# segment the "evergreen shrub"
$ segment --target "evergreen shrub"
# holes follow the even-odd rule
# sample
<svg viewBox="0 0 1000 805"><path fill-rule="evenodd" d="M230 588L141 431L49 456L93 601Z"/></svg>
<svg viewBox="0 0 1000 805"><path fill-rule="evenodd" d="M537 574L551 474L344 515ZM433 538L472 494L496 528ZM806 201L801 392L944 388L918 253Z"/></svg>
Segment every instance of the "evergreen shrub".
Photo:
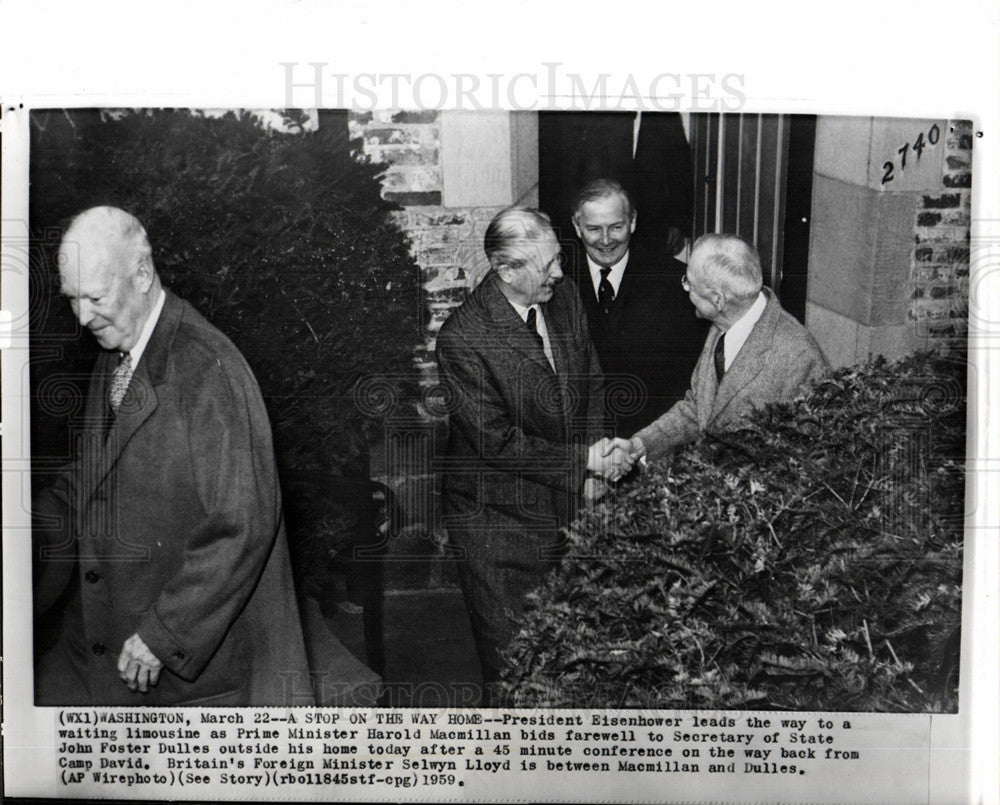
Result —
<svg viewBox="0 0 1000 805"><path fill-rule="evenodd" d="M318 129L304 130L304 116L291 110L285 116L286 130L265 126L258 115L246 112L208 115L192 110L54 110L32 113L30 219L33 242L32 385L35 397L52 375L77 378L84 386L97 348L92 339L77 330L65 301L59 299L54 257L62 227L71 216L99 203L118 206L136 215L149 234L154 260L165 285L187 300L237 345L252 368L263 393L272 423L299 587L316 595L329 579L333 560L357 541L371 507L365 427L370 413L355 392L360 379L405 375L420 337L421 306L420 271L410 255L407 239L390 215L395 206L381 199L380 166L350 151L345 113L322 112ZM33 416L33 444L37 458L40 450L65 451L66 411L41 394Z"/></svg>
<svg viewBox="0 0 1000 805"><path fill-rule="evenodd" d="M671 461L650 466L638 480L582 515L568 531L568 556L531 597L522 630L511 651L505 691L516 706L955 712L957 707L963 528L965 425L965 360L920 353L893 364L883 359L836 372L799 399L757 412L744 430L704 439L678 452Z"/></svg>

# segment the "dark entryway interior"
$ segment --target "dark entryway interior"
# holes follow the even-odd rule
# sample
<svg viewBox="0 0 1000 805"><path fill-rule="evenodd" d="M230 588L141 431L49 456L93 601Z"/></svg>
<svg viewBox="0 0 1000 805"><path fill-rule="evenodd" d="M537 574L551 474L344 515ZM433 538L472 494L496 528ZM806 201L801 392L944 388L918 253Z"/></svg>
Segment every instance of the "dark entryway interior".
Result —
<svg viewBox="0 0 1000 805"><path fill-rule="evenodd" d="M737 234L758 247L766 284L777 292L785 309L804 323L816 116L809 115L756 115L692 114L690 120L690 141L693 157L695 192L693 236L714 232Z"/></svg>

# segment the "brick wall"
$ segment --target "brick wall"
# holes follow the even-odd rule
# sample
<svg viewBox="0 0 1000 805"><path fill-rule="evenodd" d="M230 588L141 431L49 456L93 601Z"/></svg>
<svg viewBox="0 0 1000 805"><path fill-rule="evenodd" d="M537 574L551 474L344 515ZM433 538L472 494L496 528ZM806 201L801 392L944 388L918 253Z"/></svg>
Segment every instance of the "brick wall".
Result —
<svg viewBox="0 0 1000 805"><path fill-rule="evenodd" d="M915 322L919 333L946 347L967 335L969 284L969 235L971 203L971 161L973 137L972 123L967 121L949 121L939 191L923 194L918 201L914 229L914 247L912 259L912 279L913 287L909 318Z"/></svg>
<svg viewBox="0 0 1000 805"><path fill-rule="evenodd" d="M424 290L425 326L423 342L415 345L415 360L425 386L436 382L436 367L433 358L436 333L451 310L461 304L485 273L487 266L482 247L482 236L488 223L503 206L444 207L440 112L432 110L419 112L397 112L385 111L353 113L349 116L350 137L362 143L363 152L373 160L388 165L383 180L383 197L401 204L404 209L397 214L397 221L410 238L414 256L421 270Z"/></svg>
<svg viewBox="0 0 1000 805"><path fill-rule="evenodd" d="M415 257L422 271L426 316L423 342L416 348L415 359L424 383L429 385L436 382L436 366L434 355L436 334L452 310L463 302L472 288L482 279L488 268L482 245L485 229L501 207L455 208L417 206L408 208L398 216L400 224L410 236Z"/></svg>
<svg viewBox="0 0 1000 805"><path fill-rule="evenodd" d="M422 274L424 326L421 342L414 344L414 360L422 387L415 400L400 400L395 408L385 411L383 435L372 447L372 476L391 489L393 506L382 576L385 592L451 587L457 584L454 557L449 555L440 513L440 476L435 470L436 459L442 454L447 433L441 402L436 396L437 370L434 354L436 335L446 318L479 282L488 268L482 246L486 226L504 205L447 206L442 161L442 119L438 111L410 112L377 111L348 115L351 141L359 140L365 155L388 166L383 177L383 197L402 206L395 219L409 237L413 255Z"/></svg>

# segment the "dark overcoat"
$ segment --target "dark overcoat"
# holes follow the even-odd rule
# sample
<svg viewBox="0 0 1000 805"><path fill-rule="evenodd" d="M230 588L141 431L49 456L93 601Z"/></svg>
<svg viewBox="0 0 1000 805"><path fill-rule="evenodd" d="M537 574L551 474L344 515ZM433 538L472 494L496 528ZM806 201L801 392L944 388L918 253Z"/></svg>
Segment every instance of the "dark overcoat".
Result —
<svg viewBox="0 0 1000 805"><path fill-rule="evenodd" d="M562 282L542 308L556 363L553 372L541 346L501 291L499 276L492 270L464 303L445 322L437 338L437 360L449 400L450 432L443 480L445 523L451 541L464 553L459 573L485 670L498 668L500 651L516 632L525 594L539 584L560 555L560 531L576 513L586 475L587 449L603 433L601 371L589 337L578 291L572 281Z"/></svg>
<svg viewBox="0 0 1000 805"><path fill-rule="evenodd" d="M77 567L80 586L69 608L58 646L43 662L37 676L39 702L114 705L248 705L311 704L312 698L284 528L269 422L257 383L235 346L186 302L167 291L161 315L137 366L118 414L108 429L107 387L115 355L102 353L92 374L77 457L58 482L36 501L36 531L42 543L37 601L50 600L61 581L60 568ZM158 684L146 695L130 692L120 679L115 665L124 641L136 632L165 666Z"/></svg>

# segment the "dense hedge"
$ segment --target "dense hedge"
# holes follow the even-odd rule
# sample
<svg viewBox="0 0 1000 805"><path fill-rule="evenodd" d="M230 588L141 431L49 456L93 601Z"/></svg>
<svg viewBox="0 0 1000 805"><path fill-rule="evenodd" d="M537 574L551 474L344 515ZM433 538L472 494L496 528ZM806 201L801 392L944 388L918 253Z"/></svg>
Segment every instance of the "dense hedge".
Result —
<svg viewBox="0 0 1000 805"><path fill-rule="evenodd" d="M512 669L506 678L507 693L518 706L845 710L911 712L955 712L957 705L964 490L965 362L918 354L893 365L880 360L859 368L838 371L802 399L758 413L749 429L695 443L584 515L569 529L569 556L530 601L524 627L511 652Z"/></svg>
<svg viewBox="0 0 1000 805"><path fill-rule="evenodd" d="M148 231L157 267L166 285L188 300L240 348L259 381L272 421L299 579L313 592L326 581L330 557L356 540L368 472L364 433L365 413L355 402L353 390L361 377L405 374L420 336L420 272L410 255L407 240L389 215L393 206L381 199L380 167L350 153L345 112L324 112L318 130L302 131L302 115L288 114L288 132L264 126L258 116L244 112L213 116L185 110L55 110L32 114L30 220L33 239L33 393L54 373L86 379L96 349L92 339L76 336L68 305L58 298L53 259L62 224L71 216L98 203L119 206L138 216ZM35 450L65 450L66 410L51 407L43 394L32 417Z"/></svg>

